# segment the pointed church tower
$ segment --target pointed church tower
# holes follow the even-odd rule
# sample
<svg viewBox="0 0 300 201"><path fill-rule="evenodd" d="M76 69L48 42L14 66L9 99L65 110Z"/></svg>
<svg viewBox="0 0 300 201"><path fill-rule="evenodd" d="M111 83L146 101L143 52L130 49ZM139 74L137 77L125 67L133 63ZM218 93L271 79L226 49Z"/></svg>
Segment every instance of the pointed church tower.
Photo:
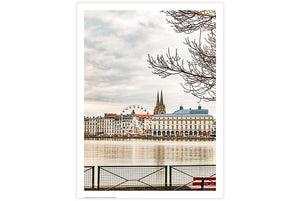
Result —
<svg viewBox="0 0 300 201"><path fill-rule="evenodd" d="M165 114L166 112L165 105L163 103L163 95L161 90L161 97L159 101L159 92L157 92L157 97L156 106L155 106L153 114L155 115L158 114Z"/></svg>
<svg viewBox="0 0 300 201"><path fill-rule="evenodd" d="M163 103L163 94L161 89L161 94L160 107L159 113L161 114L165 114L166 112L165 105Z"/></svg>
<svg viewBox="0 0 300 201"><path fill-rule="evenodd" d="M157 91L157 97L156 106L155 106L153 114L155 115L158 114L159 110L159 91Z"/></svg>

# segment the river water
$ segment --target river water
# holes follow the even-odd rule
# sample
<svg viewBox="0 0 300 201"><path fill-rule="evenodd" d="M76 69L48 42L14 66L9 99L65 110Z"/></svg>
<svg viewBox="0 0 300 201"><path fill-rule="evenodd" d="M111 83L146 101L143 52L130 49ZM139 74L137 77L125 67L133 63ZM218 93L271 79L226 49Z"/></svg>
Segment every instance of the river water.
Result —
<svg viewBox="0 0 300 201"><path fill-rule="evenodd" d="M85 139L84 144L84 166L106 166L110 165L112 166L131 165L211 165L216 164L216 140L174 140L152 139L124 139L102 138L94 138L92 139Z"/></svg>

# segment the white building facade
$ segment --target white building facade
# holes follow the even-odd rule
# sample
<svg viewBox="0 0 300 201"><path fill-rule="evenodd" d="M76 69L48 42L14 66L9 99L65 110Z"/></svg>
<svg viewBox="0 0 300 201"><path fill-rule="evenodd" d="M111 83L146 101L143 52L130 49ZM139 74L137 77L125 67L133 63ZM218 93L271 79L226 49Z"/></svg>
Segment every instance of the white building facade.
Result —
<svg viewBox="0 0 300 201"><path fill-rule="evenodd" d="M92 117L84 117L84 134L89 136L93 136L98 135L102 133L103 133L104 128L103 121L104 120L103 117L98 116L94 116Z"/></svg>
<svg viewBox="0 0 300 201"><path fill-rule="evenodd" d="M152 117L151 128L152 136L157 136L157 137L161 136L172 137L193 137L208 136L212 133L213 129L213 116L208 114L208 110L204 109L201 109L201 106L198 107L198 109L185 109L185 111L181 105L180 109L171 114L157 114Z"/></svg>
<svg viewBox="0 0 300 201"><path fill-rule="evenodd" d="M117 117L117 115L115 114L105 114L104 117L104 133L105 135L109 135L110 136L115 134L116 133L116 129L115 120Z"/></svg>

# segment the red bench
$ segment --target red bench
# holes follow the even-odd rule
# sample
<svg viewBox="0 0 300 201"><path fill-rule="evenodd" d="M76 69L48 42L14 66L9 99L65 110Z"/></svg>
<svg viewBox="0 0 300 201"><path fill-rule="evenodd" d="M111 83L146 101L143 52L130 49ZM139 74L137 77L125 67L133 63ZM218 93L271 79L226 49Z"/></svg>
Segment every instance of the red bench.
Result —
<svg viewBox="0 0 300 201"><path fill-rule="evenodd" d="M187 187L193 190L216 190L216 177L195 177L194 176L192 185L188 186Z"/></svg>

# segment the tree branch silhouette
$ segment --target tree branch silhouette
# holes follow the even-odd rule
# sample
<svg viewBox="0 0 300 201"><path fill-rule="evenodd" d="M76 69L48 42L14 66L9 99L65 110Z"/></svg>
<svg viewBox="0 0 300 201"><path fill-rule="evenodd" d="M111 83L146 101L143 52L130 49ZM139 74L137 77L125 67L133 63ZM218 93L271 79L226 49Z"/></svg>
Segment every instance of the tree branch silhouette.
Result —
<svg viewBox="0 0 300 201"><path fill-rule="evenodd" d="M187 37L184 42L188 49L188 51L191 57L191 60L184 60L179 55L177 49L175 49L175 54L172 55L169 48L167 53L165 55L158 55L154 58L148 54L148 58L149 68L153 69L152 73L165 78L172 75L180 75L184 81L181 85L186 93L190 93L201 100L208 101L216 101L216 20L216 12L212 10L203 10L199 11L193 10L181 10L175 11L171 11L162 11L172 19L167 19L167 23L169 23L177 33L184 33L189 34L199 30L199 41L193 40L192 41Z"/></svg>

